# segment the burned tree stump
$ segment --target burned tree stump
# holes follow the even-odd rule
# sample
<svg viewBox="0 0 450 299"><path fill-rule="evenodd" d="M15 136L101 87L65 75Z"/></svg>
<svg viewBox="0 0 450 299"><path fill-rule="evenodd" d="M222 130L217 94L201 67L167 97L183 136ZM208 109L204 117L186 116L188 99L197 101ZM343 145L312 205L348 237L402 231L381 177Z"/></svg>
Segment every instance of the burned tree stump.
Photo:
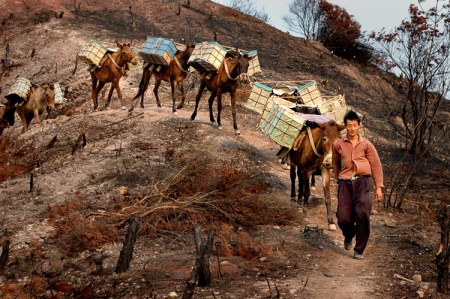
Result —
<svg viewBox="0 0 450 299"><path fill-rule="evenodd" d="M194 232L196 247L197 256L196 257L196 261L192 271L189 279L186 284L186 287L183 294L182 299L188 299L193 298L195 289L197 282L199 287L204 287L208 286L211 282L211 278L210 263L209 261L211 249L214 239L214 231L209 231L206 243L202 240L200 227L196 227Z"/></svg>
<svg viewBox="0 0 450 299"><path fill-rule="evenodd" d="M437 288L438 292L446 294L448 293L448 283L449 269L450 247L449 237L450 229L450 205L446 205L443 215L440 222L441 232L441 240L438 251L436 255L435 260L437 267L438 274L437 281Z"/></svg>
<svg viewBox="0 0 450 299"><path fill-rule="evenodd" d="M119 258L115 271L117 273L121 273L126 271L129 267L131 261L135 243L140 224L140 217L134 215L129 221L129 225L127 233Z"/></svg>

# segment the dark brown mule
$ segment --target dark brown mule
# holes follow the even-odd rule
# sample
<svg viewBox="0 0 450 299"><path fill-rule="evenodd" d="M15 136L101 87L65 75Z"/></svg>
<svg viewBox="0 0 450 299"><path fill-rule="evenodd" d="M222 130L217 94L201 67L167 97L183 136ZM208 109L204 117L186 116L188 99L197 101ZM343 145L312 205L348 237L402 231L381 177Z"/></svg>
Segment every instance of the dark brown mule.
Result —
<svg viewBox="0 0 450 299"><path fill-rule="evenodd" d="M105 84L110 82L112 83L105 106L106 109L110 102L114 89L116 89L122 108L125 109L119 84L119 79L124 75L126 63L131 63L135 66L138 62L136 57L132 52L130 43L119 44L117 41L116 43L119 49L116 53L108 54L107 58L102 65L91 73L92 85L92 97L94 104L94 110L98 110L98 95Z"/></svg>
<svg viewBox="0 0 450 299"><path fill-rule="evenodd" d="M331 205L330 188L330 170L332 166L331 154L332 152L332 145L339 137L338 131L344 129L345 126L337 125L335 121L330 122L318 125L314 123L307 122L307 132L297 151L292 150L289 152L290 164L291 194L291 200L295 201L296 194L295 187L296 176L298 176L299 183L298 196L298 205L307 204L310 195L309 178L313 171L320 167L323 182L323 186L325 201L327 212L327 218L330 230L337 230L333 220ZM313 140L314 148L311 145L311 138Z"/></svg>
<svg viewBox="0 0 450 299"><path fill-rule="evenodd" d="M172 95L173 107L173 113L176 114L176 109L181 109L184 104L186 96L184 89L183 83L187 76L188 72L187 70L189 66L187 63L196 45L187 45L185 50L176 52L173 59L168 66L162 66L158 71L158 65L154 65L150 63L145 66L143 70L143 74L140 83L138 92L132 100L129 111L133 111L135 104L135 100L141 96L140 106L144 109L144 95L148 87L152 75L155 75L155 85L153 90L154 92L158 107L162 107L159 99L158 90L162 81L170 82ZM179 85L182 95L182 101L176 108L176 89Z"/></svg>
<svg viewBox="0 0 450 299"><path fill-rule="evenodd" d="M222 129L221 119L222 101L222 95L225 93L230 93L233 119L233 124L236 134L240 134L237 124L236 113L236 92L238 84L238 79L241 74L247 72L249 65L249 57L238 54L234 57L227 55L225 58L217 73L212 74L209 78L209 74L202 74L201 81L196 98L195 109L191 116L191 120L195 119L197 115L198 105L205 87L212 93L208 101L209 106L210 118L211 123L215 124L212 108L216 95L218 100L217 104L218 108L217 121L218 128Z"/></svg>

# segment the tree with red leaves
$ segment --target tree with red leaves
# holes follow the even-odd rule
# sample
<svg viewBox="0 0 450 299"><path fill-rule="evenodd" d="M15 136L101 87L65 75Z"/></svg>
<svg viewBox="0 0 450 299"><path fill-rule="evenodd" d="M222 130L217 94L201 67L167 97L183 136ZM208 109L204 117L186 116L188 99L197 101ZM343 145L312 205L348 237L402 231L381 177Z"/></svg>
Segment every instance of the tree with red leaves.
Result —
<svg viewBox="0 0 450 299"><path fill-rule="evenodd" d="M395 73L400 75L400 84L396 85L401 96L395 102L385 96L384 101L387 111L387 120L391 125L394 131L393 138L404 141L405 155L397 164L388 186L386 206L391 206L391 198L395 197L394 207L400 208L409 186L417 172L423 169L426 158L430 153L438 150L437 144L448 143L448 117L440 112L440 108L444 107L445 97L450 95L450 0L435 0L434 6L426 10L423 6L423 1L419 1L418 5L411 4L409 8L409 18L405 20L396 28L389 32L372 33L371 38L375 41L378 51L376 63L387 70L391 69Z"/></svg>

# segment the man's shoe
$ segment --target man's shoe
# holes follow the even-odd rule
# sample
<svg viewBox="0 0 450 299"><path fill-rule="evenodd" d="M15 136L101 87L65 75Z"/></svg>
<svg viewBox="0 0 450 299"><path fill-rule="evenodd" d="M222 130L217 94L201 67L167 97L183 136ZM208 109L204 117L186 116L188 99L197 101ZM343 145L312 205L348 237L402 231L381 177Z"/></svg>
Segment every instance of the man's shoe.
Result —
<svg viewBox="0 0 450 299"><path fill-rule="evenodd" d="M364 258L363 254L361 254L355 251L354 254L354 259L359 259L357 260L363 259L364 259Z"/></svg>
<svg viewBox="0 0 450 299"><path fill-rule="evenodd" d="M344 249L346 250L350 250L352 245L352 241L350 240L349 242L345 241L344 242Z"/></svg>

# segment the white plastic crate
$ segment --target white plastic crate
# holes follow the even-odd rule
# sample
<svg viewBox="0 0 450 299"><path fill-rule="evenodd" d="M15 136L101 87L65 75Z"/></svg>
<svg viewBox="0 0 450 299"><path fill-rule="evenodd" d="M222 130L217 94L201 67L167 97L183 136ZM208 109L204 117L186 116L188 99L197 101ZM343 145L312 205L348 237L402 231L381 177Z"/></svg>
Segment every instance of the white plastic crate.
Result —
<svg viewBox="0 0 450 299"><path fill-rule="evenodd" d="M261 83L257 82L256 81L253 85L249 98L246 103L245 106L247 108L258 113L258 114L262 114L263 111L265 106L267 105L268 101L272 94L272 88Z"/></svg>
<svg viewBox="0 0 450 299"><path fill-rule="evenodd" d="M172 40L160 38L153 37L149 37L143 47L139 54L145 62L154 64L165 65L169 65L173 58L177 50L176 46Z"/></svg>
<svg viewBox="0 0 450 299"><path fill-rule="evenodd" d="M12 85L8 94L6 97L8 98L8 96L12 95L16 95L20 97L25 101L26 101L31 90L32 85L30 81L30 80L27 79L22 77L18 77L13 85Z"/></svg>
<svg viewBox="0 0 450 299"><path fill-rule="evenodd" d="M281 98L277 97L271 97L273 100L269 111L261 119L260 124L260 128L262 132L278 144L288 148L292 148L296 142L296 140L299 136L305 124L306 120L298 115L288 107L293 104L292 103Z"/></svg>
<svg viewBox="0 0 450 299"><path fill-rule="evenodd" d="M107 52L107 47L105 46L100 42L96 40L91 40L78 54L78 58L85 63L89 65L94 65L99 66L101 61Z"/></svg>
<svg viewBox="0 0 450 299"><path fill-rule="evenodd" d="M201 73L208 72L217 72L221 65L227 52L219 43L215 42L205 42L201 43L197 43L193 52L188 61L191 66Z"/></svg>

